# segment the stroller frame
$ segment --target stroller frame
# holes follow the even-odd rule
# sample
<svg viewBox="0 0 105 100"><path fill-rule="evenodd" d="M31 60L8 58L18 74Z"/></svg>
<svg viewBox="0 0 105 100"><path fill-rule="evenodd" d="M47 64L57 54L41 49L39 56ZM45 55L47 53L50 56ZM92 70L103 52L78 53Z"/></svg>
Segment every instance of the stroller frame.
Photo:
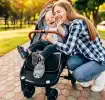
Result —
<svg viewBox="0 0 105 100"><path fill-rule="evenodd" d="M45 87L46 93L45 95L47 96L47 100L56 100L58 93L59 92L55 89L49 88L54 85L58 82L59 78L60 77L62 77L66 79L71 80L72 86L75 87L76 80L75 79L68 70L68 76L61 76L60 75L62 71L65 67L65 64L66 66L64 59L62 59L66 57L61 53L59 52L56 53L52 54L50 58L54 58L54 57L58 59L55 60L58 60L59 64L58 63L59 69L58 67L57 71L54 72L54 74L58 74L57 77L56 81L51 83L48 83L51 81L50 78L46 81L46 85L44 81L44 84L39 84L38 82L42 81L40 80L42 79L35 80L31 74L32 70L29 69L25 66L27 66L25 62L24 63L20 73L21 89L23 92L24 96L28 98L32 97L35 92L35 90L34 86L43 87ZM33 41L35 38L37 34L34 34L33 39L32 37L31 43L33 43ZM51 75L48 73L52 73L50 71L45 75L49 74L49 76ZM29 35L29 38L31 38L31 35ZM34 32L30 32L31 34ZM32 81L34 80L37 82ZM46 62L48 60L47 58ZM51 60L53 61L55 59ZM36 28L37 30L37 25ZM38 41L37 39L36 41ZM49 62L51 62L50 60ZM43 31L42 32L43 34ZM46 63L45 64L46 66ZM56 78L56 75L55 76ZM41 81L38 81L39 80Z"/></svg>

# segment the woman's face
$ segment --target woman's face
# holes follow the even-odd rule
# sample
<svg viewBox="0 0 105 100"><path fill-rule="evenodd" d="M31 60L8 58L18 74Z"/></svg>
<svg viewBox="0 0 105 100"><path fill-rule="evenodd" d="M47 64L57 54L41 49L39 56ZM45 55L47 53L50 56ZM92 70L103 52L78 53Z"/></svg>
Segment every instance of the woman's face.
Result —
<svg viewBox="0 0 105 100"><path fill-rule="evenodd" d="M63 23L67 22L68 18L67 20L67 14L66 10L62 7L59 6L55 6L54 9L54 16L57 22L62 21Z"/></svg>

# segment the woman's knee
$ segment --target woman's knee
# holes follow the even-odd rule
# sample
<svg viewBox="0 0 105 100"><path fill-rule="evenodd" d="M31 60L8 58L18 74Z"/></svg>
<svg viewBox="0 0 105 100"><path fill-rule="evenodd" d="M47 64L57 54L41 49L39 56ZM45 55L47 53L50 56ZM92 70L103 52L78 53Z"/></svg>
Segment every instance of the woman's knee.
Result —
<svg viewBox="0 0 105 100"><path fill-rule="evenodd" d="M74 57L70 57L67 61L67 65L70 70L73 71L74 71L75 64L76 64L74 59L72 58Z"/></svg>
<svg viewBox="0 0 105 100"><path fill-rule="evenodd" d="M87 80L86 81L86 76L85 76L80 72L74 71L72 74L77 81L82 82L86 82Z"/></svg>

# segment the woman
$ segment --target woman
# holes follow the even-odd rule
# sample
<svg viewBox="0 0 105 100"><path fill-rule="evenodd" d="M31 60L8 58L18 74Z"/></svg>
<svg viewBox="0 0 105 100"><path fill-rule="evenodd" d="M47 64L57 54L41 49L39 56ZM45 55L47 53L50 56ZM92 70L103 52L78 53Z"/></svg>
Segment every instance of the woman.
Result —
<svg viewBox="0 0 105 100"><path fill-rule="evenodd" d="M67 40L66 43L61 43L55 40L49 36L46 37L48 41L55 45L60 51L70 56L67 63L68 63L68 65L69 69L73 71L73 75L79 82L83 82L80 84L85 87L91 86L90 85L89 81L95 78L95 80L93 85L91 88L92 91L100 91L104 88L105 82L105 77L104 79L105 73L105 72L103 72L105 69L105 60L104 55L105 57L105 51L100 40L100 38L96 29L92 23L86 18L75 11L69 2L59 1L55 3L53 7L53 13L57 21L62 21L63 24L67 24L69 27L69 35ZM74 61L76 62L73 62Z"/></svg>

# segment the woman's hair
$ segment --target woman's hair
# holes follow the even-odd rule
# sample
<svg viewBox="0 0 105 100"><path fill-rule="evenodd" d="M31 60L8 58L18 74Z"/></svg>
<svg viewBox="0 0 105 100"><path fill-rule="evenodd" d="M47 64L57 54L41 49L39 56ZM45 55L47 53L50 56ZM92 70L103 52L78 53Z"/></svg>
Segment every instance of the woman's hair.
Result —
<svg viewBox="0 0 105 100"><path fill-rule="evenodd" d="M68 1L72 6L73 8L74 4L73 0L65 0Z"/></svg>
<svg viewBox="0 0 105 100"><path fill-rule="evenodd" d="M66 1L57 1L59 2L55 2L53 6L53 9L52 9L54 13L54 7L57 6L63 7L67 12L67 16L68 20L72 21L72 20L76 19L80 19L84 20L87 26L89 33L90 40L95 40L96 36L97 38L98 33L95 27L90 21L91 20L89 20L85 17L81 15L75 11L70 3Z"/></svg>

